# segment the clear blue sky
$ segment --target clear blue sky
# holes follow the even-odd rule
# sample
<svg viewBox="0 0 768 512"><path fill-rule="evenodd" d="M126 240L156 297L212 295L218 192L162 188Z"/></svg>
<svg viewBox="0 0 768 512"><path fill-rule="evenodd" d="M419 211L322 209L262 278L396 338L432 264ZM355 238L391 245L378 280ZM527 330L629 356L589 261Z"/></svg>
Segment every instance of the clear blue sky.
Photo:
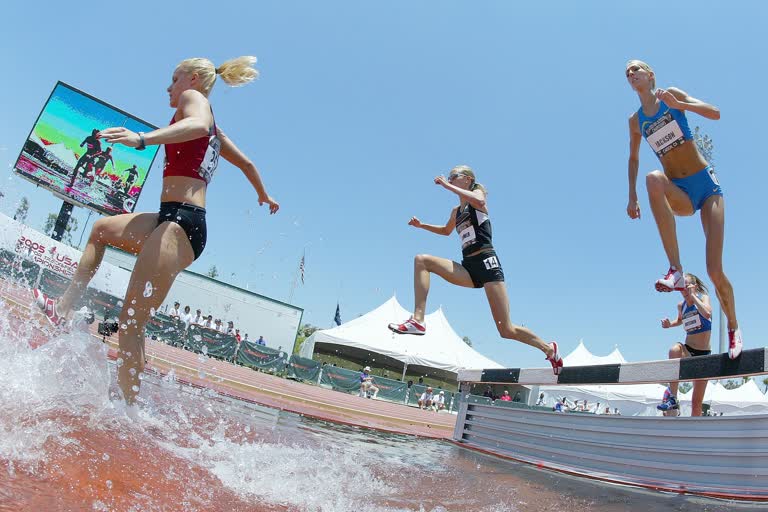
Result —
<svg viewBox="0 0 768 512"><path fill-rule="evenodd" d="M628 135L627 118L639 105L623 74L629 58L643 58L655 68L659 86L676 86L721 108L722 119L716 123L690 114L689 122L714 138L716 164L727 201L725 266L733 284L747 348L765 345L759 319L768 275L762 205L768 185L760 145L768 140L765 121L765 3L698 1L661 4L613 2L310 1L214 3L188 1L93 5L88 9L51 2L5 5L0 58L6 70L0 86L0 157L6 169L0 210L12 215L22 195L31 199L30 224L40 227L61 202L8 172L55 81L62 80L155 124L166 125L172 116L165 91L176 63L190 56L207 56L217 64L239 55L257 55L261 79L239 90L218 83L211 97L218 122L257 164L271 194L281 202L280 214L270 218L238 170L222 163L209 191L209 245L191 269L202 273L215 263L225 280L284 301L306 246L306 284L297 288L293 302L305 310L305 322L330 327L338 299L345 322L381 304L395 292L405 307L412 308L412 259L419 252L460 259L457 236L441 237L406 226L412 214L429 223L444 223L456 199L431 181L457 164L470 164L488 190L495 243L507 276L513 318L570 352L582 337L593 352L606 355L617 344L629 360L664 358L669 344L682 338L682 330L661 330L658 320L674 313L679 296L654 292L652 283L668 267L649 208L643 178L639 186L643 219L633 222L626 216ZM442 306L457 332L470 337L478 350L507 366L543 366L541 353L497 335L482 291L454 288L435 278L427 310ZM705 276L703 235L698 217L678 220L684 266ZM162 165L158 157L136 211L157 211ZM644 142L641 155L641 177L660 165ZM88 212L75 213L82 227Z"/></svg>

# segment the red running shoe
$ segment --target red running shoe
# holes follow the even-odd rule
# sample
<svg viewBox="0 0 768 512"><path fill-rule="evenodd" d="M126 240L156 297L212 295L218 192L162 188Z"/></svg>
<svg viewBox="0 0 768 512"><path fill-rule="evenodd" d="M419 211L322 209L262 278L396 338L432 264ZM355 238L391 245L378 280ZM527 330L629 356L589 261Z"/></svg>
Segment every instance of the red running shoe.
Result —
<svg viewBox="0 0 768 512"><path fill-rule="evenodd" d="M671 266L664 278L662 278L656 281L655 286L656 290L660 292L685 291L686 288L684 275L682 271L673 266Z"/></svg>
<svg viewBox="0 0 768 512"><path fill-rule="evenodd" d="M728 354L731 360L738 358L741 354L743 346L742 335L739 327L735 330L728 330L729 344Z"/></svg>
<svg viewBox="0 0 768 512"><path fill-rule="evenodd" d="M424 335L426 330L425 326L420 323L413 318L410 318L401 324L391 323L387 327L394 332L399 334L403 334Z"/></svg>
<svg viewBox="0 0 768 512"><path fill-rule="evenodd" d="M56 301L48 296L39 289L33 289L33 295L36 305L45 312L46 317L52 325L57 327L63 324L65 320L65 318L59 315L56 311Z"/></svg>
<svg viewBox="0 0 768 512"><path fill-rule="evenodd" d="M563 361L561 356L560 356L557 343L554 341L548 344L555 350L551 357L545 357L546 360L550 361L555 375L559 375L561 370L563 367Z"/></svg>

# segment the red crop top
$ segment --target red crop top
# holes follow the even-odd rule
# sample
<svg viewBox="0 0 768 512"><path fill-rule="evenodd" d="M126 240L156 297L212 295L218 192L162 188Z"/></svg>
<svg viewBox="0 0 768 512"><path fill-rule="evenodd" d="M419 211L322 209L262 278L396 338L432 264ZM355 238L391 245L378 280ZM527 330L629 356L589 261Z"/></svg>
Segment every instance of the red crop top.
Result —
<svg viewBox="0 0 768 512"><path fill-rule="evenodd" d="M217 167L221 148L221 142L218 136L215 120L207 136L179 143L171 143L165 144L165 160L163 178L170 176L183 176L202 180L209 184ZM175 116L174 116L170 124L175 124Z"/></svg>

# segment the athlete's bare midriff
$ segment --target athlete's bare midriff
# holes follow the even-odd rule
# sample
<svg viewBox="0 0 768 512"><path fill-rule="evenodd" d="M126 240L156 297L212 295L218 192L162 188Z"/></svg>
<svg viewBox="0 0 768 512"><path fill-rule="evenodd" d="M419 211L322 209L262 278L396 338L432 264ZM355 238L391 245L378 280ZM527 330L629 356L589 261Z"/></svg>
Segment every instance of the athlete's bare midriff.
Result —
<svg viewBox="0 0 768 512"><path fill-rule="evenodd" d="M168 176L163 179L161 198L161 202L174 202L185 203L204 208L205 204L207 184L203 180L181 176Z"/></svg>
<svg viewBox="0 0 768 512"><path fill-rule="evenodd" d="M676 179L688 177L704 169L708 164L706 160L700 154L694 140L688 140L679 146L667 152L660 160L665 174L669 179Z"/></svg>

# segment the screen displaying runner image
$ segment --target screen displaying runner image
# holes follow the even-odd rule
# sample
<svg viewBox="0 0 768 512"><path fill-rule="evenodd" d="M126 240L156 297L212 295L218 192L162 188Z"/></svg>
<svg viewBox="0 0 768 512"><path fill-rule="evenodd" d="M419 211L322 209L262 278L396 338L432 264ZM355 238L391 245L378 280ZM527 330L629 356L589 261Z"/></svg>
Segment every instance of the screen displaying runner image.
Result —
<svg viewBox="0 0 768 512"><path fill-rule="evenodd" d="M19 175L49 190L73 203L107 215L113 215L133 212L159 146L150 146L141 151L121 145L111 146L95 136L102 129L122 126L136 132L150 132L156 127L62 82L58 82L45 105L21 151L14 167Z"/></svg>

